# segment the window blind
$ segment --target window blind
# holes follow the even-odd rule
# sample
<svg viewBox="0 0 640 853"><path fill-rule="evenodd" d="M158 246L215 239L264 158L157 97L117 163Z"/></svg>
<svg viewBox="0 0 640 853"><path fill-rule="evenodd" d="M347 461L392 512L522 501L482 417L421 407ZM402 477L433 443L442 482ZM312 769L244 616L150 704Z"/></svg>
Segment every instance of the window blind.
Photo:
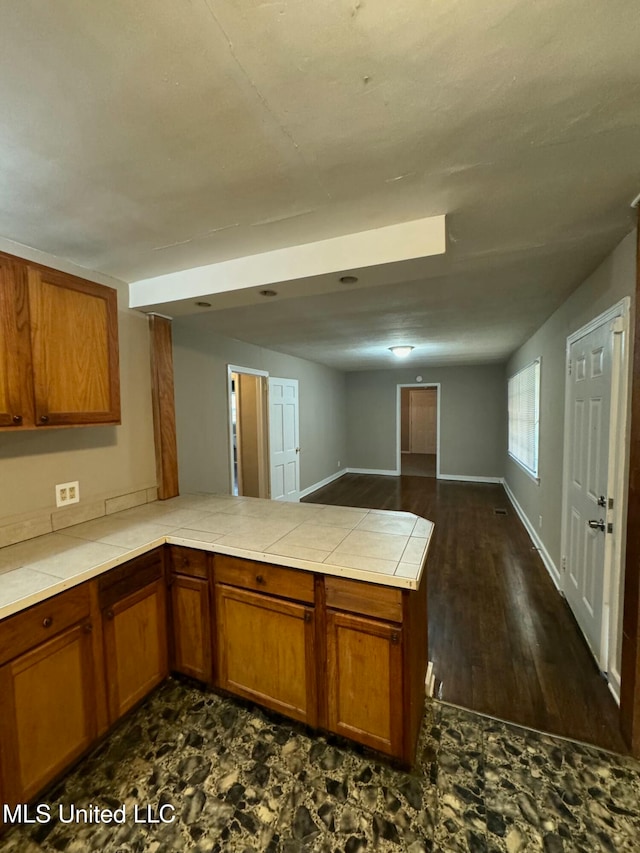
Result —
<svg viewBox="0 0 640 853"><path fill-rule="evenodd" d="M522 369L508 380L508 453L533 476L538 478L539 422L540 375L540 358Z"/></svg>

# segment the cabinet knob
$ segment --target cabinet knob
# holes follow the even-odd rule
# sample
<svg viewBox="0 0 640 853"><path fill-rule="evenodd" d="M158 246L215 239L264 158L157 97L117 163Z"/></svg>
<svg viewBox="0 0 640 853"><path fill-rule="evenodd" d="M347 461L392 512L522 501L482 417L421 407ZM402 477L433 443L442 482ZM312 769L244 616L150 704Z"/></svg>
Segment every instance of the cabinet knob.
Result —
<svg viewBox="0 0 640 853"><path fill-rule="evenodd" d="M256 577L256 582L259 584L264 584L265 582L264 577L260 574L259 573Z"/></svg>
<svg viewBox="0 0 640 853"><path fill-rule="evenodd" d="M395 645L398 644L399 640L399 635L396 631L391 634L391 643Z"/></svg>
<svg viewBox="0 0 640 853"><path fill-rule="evenodd" d="M88 634L92 633L93 627L91 622L84 624L83 628L84 632Z"/></svg>
<svg viewBox="0 0 640 853"><path fill-rule="evenodd" d="M12 419L13 423L18 425L22 424L22 419L23 421L22 415L13 415Z"/></svg>
<svg viewBox="0 0 640 853"><path fill-rule="evenodd" d="M52 626L53 621L52 617L46 616L43 620L42 624L44 628L48 628Z"/></svg>
<svg viewBox="0 0 640 853"><path fill-rule="evenodd" d="M304 622L306 623L310 623L312 618L312 615L310 611L306 610L305 609L304 616Z"/></svg>
<svg viewBox="0 0 640 853"><path fill-rule="evenodd" d="M49 421L49 416L47 415L41 415L39 419L41 423L48 423Z"/></svg>
<svg viewBox="0 0 640 853"><path fill-rule="evenodd" d="M114 618L114 611L110 609L110 610L107 611L105 615L108 620L113 620Z"/></svg>

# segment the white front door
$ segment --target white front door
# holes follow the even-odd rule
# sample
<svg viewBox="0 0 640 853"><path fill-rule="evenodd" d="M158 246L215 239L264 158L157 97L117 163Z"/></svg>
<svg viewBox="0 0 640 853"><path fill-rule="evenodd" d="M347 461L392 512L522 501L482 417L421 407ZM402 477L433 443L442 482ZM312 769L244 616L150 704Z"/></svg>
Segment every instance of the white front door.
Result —
<svg viewBox="0 0 640 853"><path fill-rule="evenodd" d="M611 392L613 337L610 320L606 322L571 344L567 421L569 456L566 531L566 570L564 584L565 595L601 669L607 670L607 623L604 617L605 597L607 545L609 440L611 417Z"/></svg>
<svg viewBox="0 0 640 853"><path fill-rule="evenodd" d="M271 484L271 498L275 500L288 501L298 501L300 489L299 456L300 452L299 441L299 421L298 380L280 379L269 377L269 385Z"/></svg>

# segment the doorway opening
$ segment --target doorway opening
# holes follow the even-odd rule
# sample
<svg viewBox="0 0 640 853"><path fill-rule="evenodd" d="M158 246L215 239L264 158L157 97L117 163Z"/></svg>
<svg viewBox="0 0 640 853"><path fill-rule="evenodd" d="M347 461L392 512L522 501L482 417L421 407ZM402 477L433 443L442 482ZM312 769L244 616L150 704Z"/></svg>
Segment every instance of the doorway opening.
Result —
<svg viewBox="0 0 640 853"><path fill-rule="evenodd" d="M267 387L267 373L229 365L228 374L230 454L231 472L231 491L232 495L265 498L270 497L269 474Z"/></svg>
<svg viewBox="0 0 640 853"><path fill-rule="evenodd" d="M440 454L439 450L440 390L439 384L431 385L398 385L398 454L397 469L399 474L404 475L438 478L440 470Z"/></svg>

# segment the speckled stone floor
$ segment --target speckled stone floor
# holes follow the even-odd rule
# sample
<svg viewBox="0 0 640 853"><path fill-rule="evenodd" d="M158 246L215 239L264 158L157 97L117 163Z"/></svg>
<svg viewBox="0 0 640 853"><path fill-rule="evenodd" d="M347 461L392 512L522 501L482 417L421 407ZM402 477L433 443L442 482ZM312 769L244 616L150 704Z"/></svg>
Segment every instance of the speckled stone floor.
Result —
<svg viewBox="0 0 640 853"><path fill-rule="evenodd" d="M481 851L517 853L524 851L611 851L640 851L640 763L632 759L530 731L434 701L428 703L419 748L419 762L411 774L396 770L361 750L332 743L291 724L181 683L169 681L40 802L48 804L55 819L40 825L13 828L0 842L2 853L49 851L124 853L167 853L186 850L234 853L311 853L387 851ZM126 821L121 824L65 824L56 819L61 805L67 819L72 806L126 807ZM175 806L176 820L169 824L134 823L134 805L157 818L162 805Z"/></svg>

